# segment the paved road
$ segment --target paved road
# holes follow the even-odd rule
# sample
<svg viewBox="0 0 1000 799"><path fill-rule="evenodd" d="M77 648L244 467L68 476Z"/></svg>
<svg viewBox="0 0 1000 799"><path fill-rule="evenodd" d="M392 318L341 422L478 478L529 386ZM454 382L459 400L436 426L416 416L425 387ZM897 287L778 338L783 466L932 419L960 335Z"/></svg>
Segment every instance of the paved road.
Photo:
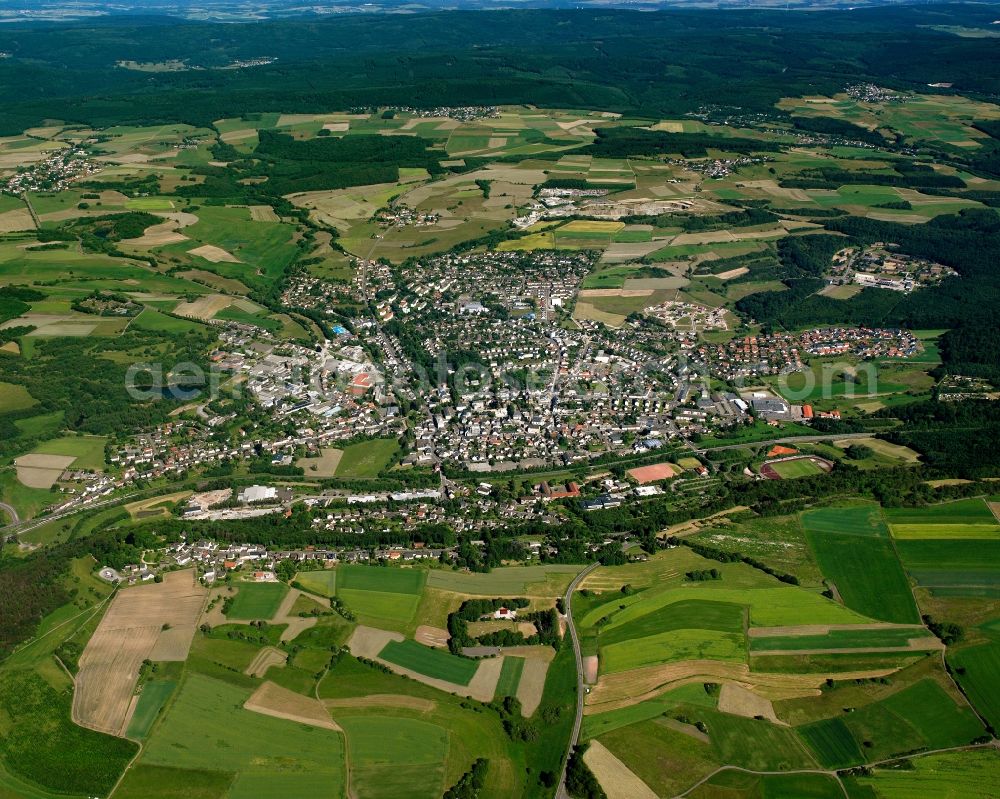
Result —
<svg viewBox="0 0 1000 799"><path fill-rule="evenodd" d="M4 511L8 515L10 520L9 523L10 526L18 525L20 521L19 515L14 507L8 504L0 502L0 511Z"/></svg>
<svg viewBox="0 0 1000 799"><path fill-rule="evenodd" d="M577 677L577 699L576 712L572 732L568 743L558 790L556 795L558 799L568 799L568 794L565 787L566 769L566 763L571 752L578 743L582 720L586 690L582 654L579 640L572 615L571 603L573 594L581 583L599 564L594 563L578 574L568 587L564 597L564 607L567 619L567 626L570 634L575 656Z"/></svg>

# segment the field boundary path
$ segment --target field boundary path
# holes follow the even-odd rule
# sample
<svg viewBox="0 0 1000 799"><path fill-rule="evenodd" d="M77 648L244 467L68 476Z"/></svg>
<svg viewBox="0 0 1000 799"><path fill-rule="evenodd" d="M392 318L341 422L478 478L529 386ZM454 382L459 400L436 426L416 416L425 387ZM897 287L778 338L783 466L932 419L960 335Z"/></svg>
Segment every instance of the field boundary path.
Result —
<svg viewBox="0 0 1000 799"><path fill-rule="evenodd" d="M569 795L565 786L566 774L568 759L578 741L581 728L586 691L585 674L581 649L579 639L572 616L572 595L585 578L601 564L593 563L576 575L568 587L564 596L564 606L566 615L568 631L570 635L574 651L577 679L577 698L574 722L563 763L557 794L557 799L568 799Z"/></svg>

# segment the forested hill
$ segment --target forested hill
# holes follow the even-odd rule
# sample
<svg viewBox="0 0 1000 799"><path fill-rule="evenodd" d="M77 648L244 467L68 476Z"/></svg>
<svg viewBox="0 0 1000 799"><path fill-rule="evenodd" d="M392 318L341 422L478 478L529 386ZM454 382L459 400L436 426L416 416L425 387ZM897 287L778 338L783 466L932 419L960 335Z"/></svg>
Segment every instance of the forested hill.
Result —
<svg viewBox="0 0 1000 799"><path fill-rule="evenodd" d="M225 25L154 18L117 17L97 22L7 26L0 33L0 50L11 56L0 60L0 134L16 133L48 117L104 126L126 121L181 121L200 124L249 111L292 111L392 104L416 106L517 103L586 107L664 115L687 112L703 106L731 106L750 112L774 113L773 105L780 97L842 91L844 76L912 89L946 81L965 94L1000 94L993 39L964 37L932 27L987 27L998 15L997 7L947 5L791 14L781 11L556 11L534 10L374 16L348 15L322 20L288 20ZM187 68L179 71L140 71L118 67L121 62L158 63L183 62ZM269 65L223 70L234 62L261 58L277 59ZM134 96L154 95L155 103Z"/></svg>

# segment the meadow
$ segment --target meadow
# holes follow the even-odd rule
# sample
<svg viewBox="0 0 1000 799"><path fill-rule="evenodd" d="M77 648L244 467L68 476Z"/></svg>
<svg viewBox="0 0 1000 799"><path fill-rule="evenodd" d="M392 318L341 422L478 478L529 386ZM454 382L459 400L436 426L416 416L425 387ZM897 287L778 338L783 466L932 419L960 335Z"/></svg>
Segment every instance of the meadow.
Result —
<svg viewBox="0 0 1000 799"><path fill-rule="evenodd" d="M888 530L882 521L877 507L860 506L847 508L830 508L806 512L801 517L807 538L823 573L835 587L847 606L874 619L899 623L917 623L919 618L906 576L895 552Z"/></svg>
<svg viewBox="0 0 1000 799"><path fill-rule="evenodd" d="M399 449L399 443L394 439L378 439L350 445L344 449L335 474L339 477L348 479L369 478L375 477L388 466L392 459Z"/></svg>
<svg viewBox="0 0 1000 799"><path fill-rule="evenodd" d="M306 591L326 597L336 596L337 572L334 568L329 570L300 572L295 576L294 585Z"/></svg>
<svg viewBox="0 0 1000 799"><path fill-rule="evenodd" d="M355 565L346 565L336 568L336 594L358 618L363 623L392 630L407 631L420 603L422 590L428 573L421 569L383 568Z"/></svg>
<svg viewBox="0 0 1000 799"><path fill-rule="evenodd" d="M269 620L275 615L289 589L285 583L254 583L246 582L239 584L238 589L227 614L230 618L242 620Z"/></svg>

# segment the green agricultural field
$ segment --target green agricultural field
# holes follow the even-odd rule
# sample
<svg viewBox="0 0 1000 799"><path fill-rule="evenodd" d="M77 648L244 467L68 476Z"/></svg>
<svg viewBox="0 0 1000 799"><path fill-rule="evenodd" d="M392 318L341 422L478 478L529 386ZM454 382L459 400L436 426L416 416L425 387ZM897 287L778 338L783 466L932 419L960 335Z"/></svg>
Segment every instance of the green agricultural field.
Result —
<svg viewBox="0 0 1000 799"><path fill-rule="evenodd" d="M346 733L350 756L352 792L360 799L379 799L386 797L405 799L438 799L447 787L443 783L449 747L449 734L445 728L429 722L399 717L352 717L337 718Z"/></svg>
<svg viewBox="0 0 1000 799"><path fill-rule="evenodd" d="M406 594L420 594L428 574L423 570L406 568L383 568L360 565L344 565L336 569L336 584L338 589L348 589Z"/></svg>
<svg viewBox="0 0 1000 799"><path fill-rule="evenodd" d="M900 540L896 542L896 549L908 572L920 586L929 588L935 593L946 590L952 596L980 596L1000 588L1000 541L992 540L939 539L935 540Z"/></svg>
<svg viewBox="0 0 1000 799"><path fill-rule="evenodd" d="M343 739L338 733L279 719L245 710L242 706L251 693L249 689L193 673L186 678L167 714L146 743L140 764L235 774L242 786L241 796L253 795L254 785L259 787L257 795L262 797L299 796L305 795L341 799L345 785L345 764ZM159 792L149 794L150 799L178 790L176 783L166 783ZM324 788L315 793L318 784Z"/></svg>
<svg viewBox="0 0 1000 799"><path fill-rule="evenodd" d="M460 685L468 685L478 668L478 661L453 655L449 652L424 646L410 639L402 641L390 641L378 655L382 659L432 678L443 680Z"/></svg>
<svg viewBox="0 0 1000 799"><path fill-rule="evenodd" d="M495 699L510 696L515 696L523 671L525 660L523 657L505 656L500 673L494 695Z"/></svg>
<svg viewBox="0 0 1000 799"><path fill-rule="evenodd" d="M1000 728L1000 692L996 689L1000 682L1000 642L992 641L990 643L949 651L948 659L957 680L971 701L994 729Z"/></svg>
<svg viewBox="0 0 1000 799"><path fill-rule="evenodd" d="M378 439L359 443L346 447L336 470L336 476L347 479L370 478L376 477L382 470L388 466L399 449L398 441L394 439Z"/></svg>
<svg viewBox="0 0 1000 799"><path fill-rule="evenodd" d="M867 506L845 508L829 508L802 513L802 523L812 550L823 573L834 585L847 606L874 619L899 623L918 623L919 617L906 576L896 554L888 531L881 519L878 508Z"/></svg>
<svg viewBox="0 0 1000 799"><path fill-rule="evenodd" d="M0 414L8 413L13 411L17 411L29 408L37 403L24 386L8 383L0 382Z"/></svg>
<svg viewBox="0 0 1000 799"><path fill-rule="evenodd" d="M336 595L337 571L332 569L327 570L302 572L297 574L294 581L296 586L315 594L326 597L332 597Z"/></svg>
<svg viewBox="0 0 1000 799"><path fill-rule="evenodd" d="M420 603L420 596L400 593L350 589L338 586L337 595L358 618L361 623L367 623L387 629L402 631L408 629Z"/></svg>
<svg viewBox="0 0 1000 799"><path fill-rule="evenodd" d="M995 539L1000 540L1000 525L994 524L922 524L892 524L890 528L894 538L915 540L928 539Z"/></svg>
<svg viewBox="0 0 1000 799"><path fill-rule="evenodd" d="M770 771L812 768L814 761L806 747L792 728L777 725L765 720L751 719L702 708L698 708L687 715L694 719L700 719L707 725L709 738L718 758L721 762L749 769Z"/></svg>
<svg viewBox="0 0 1000 799"><path fill-rule="evenodd" d="M750 637L751 652L835 649L886 648L893 647L906 648L911 639L930 639L929 634L922 628L889 628L885 629L832 630L824 634Z"/></svg>
<svg viewBox="0 0 1000 799"><path fill-rule="evenodd" d="M358 617L361 622L399 631L407 631L420 603L421 593L428 573L423 569L382 568L360 565L346 565L336 569L336 594Z"/></svg>
<svg viewBox="0 0 1000 799"><path fill-rule="evenodd" d="M926 524L998 524L997 520L984 500L980 498L973 498L915 508L885 508L883 513L888 523L893 526L901 524L909 525Z"/></svg>
<svg viewBox="0 0 1000 799"><path fill-rule="evenodd" d="M147 797L158 797L162 799L217 799L228 796L227 792L233 782L235 774L229 772L138 764L129 769L114 795L115 799L147 799Z"/></svg>
<svg viewBox="0 0 1000 799"><path fill-rule="evenodd" d="M238 590L227 613L229 618L244 620L270 620L277 611L289 590L288 586L282 583L252 583L246 582L238 584Z"/></svg>
<svg viewBox="0 0 1000 799"><path fill-rule="evenodd" d="M427 583L429 587L458 593L494 596L530 596L545 597L562 595L574 576L582 570L580 566L552 564L543 566L507 567L496 568L487 573L458 572L444 569L433 569L427 573Z"/></svg>
<svg viewBox="0 0 1000 799"><path fill-rule="evenodd" d="M155 332L180 333L203 329L203 325L191 320L170 316L155 309L147 307L132 321L132 326L141 329Z"/></svg>
<svg viewBox="0 0 1000 799"><path fill-rule="evenodd" d="M683 600L650 612L634 620L599 633L602 646L621 643L675 630L693 629L738 634L743 634L745 611L744 606L732 603L703 600Z"/></svg>
<svg viewBox="0 0 1000 799"><path fill-rule="evenodd" d="M864 762L865 758L859 745L855 740L848 726L840 718L831 718L805 725L796 729L814 753L822 766L831 769L847 768Z"/></svg>
<svg viewBox="0 0 1000 799"><path fill-rule="evenodd" d="M791 586L782 586L751 588L727 588L723 577L718 587L702 582L660 591L650 590L626 597L615 604L626 606L612 613L611 618L602 629L603 633L681 600L700 600L749 605L751 626L777 626L807 624L850 624L865 623L868 619L817 594ZM586 614L580 623L584 628L593 626L600 619L608 615L605 608L597 607Z"/></svg>
<svg viewBox="0 0 1000 799"><path fill-rule="evenodd" d="M71 456L76 458L72 465L74 468L95 469L103 469L105 465L105 448L108 439L100 436L64 436L64 437L43 442L36 447L33 452L45 454Z"/></svg>
<svg viewBox="0 0 1000 799"><path fill-rule="evenodd" d="M138 702L128 727L127 734L129 738L141 740L147 736L160 711L175 689L177 684L171 680L153 680L144 685Z"/></svg>
<svg viewBox="0 0 1000 799"><path fill-rule="evenodd" d="M600 659L601 673L608 674L669 662L689 660L713 660L743 662L746 656L746 642L742 633L729 633L696 629L679 629L659 634L600 647Z"/></svg>
<svg viewBox="0 0 1000 799"><path fill-rule="evenodd" d="M757 775L731 770L727 770L715 775L703 785L690 793L691 799L781 799L843 799L844 794L837 778L829 775L810 773L779 775Z"/></svg>
<svg viewBox="0 0 1000 799"><path fill-rule="evenodd" d="M912 759L908 768L878 768L869 776L847 777L845 782L852 797L874 797L878 799L927 799L931 797L952 797L956 799L995 799L998 774L996 752L990 748L971 751L947 753Z"/></svg>
<svg viewBox="0 0 1000 799"><path fill-rule="evenodd" d="M667 724L666 720L657 718L646 720L613 730L601 736L598 740L631 770L659 796L675 796L688 788L697 780L708 776L720 766L718 757L711 744L674 729ZM689 715L685 707L684 715Z"/></svg>

